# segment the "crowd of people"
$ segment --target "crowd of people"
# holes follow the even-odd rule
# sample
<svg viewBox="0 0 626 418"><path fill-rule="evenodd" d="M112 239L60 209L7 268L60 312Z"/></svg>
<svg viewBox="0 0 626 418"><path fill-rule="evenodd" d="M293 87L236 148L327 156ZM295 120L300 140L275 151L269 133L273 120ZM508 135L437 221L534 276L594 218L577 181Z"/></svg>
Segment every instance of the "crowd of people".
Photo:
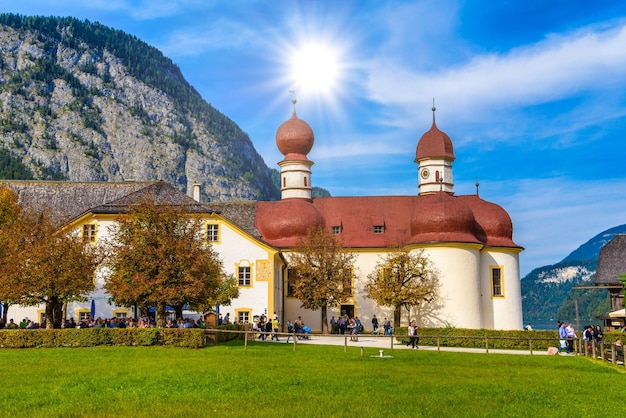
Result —
<svg viewBox="0 0 626 418"><path fill-rule="evenodd" d="M570 321L566 326L565 322L558 321L558 329L560 341L560 345L558 349L559 354L565 351L566 354L573 354L574 350L574 340L578 337L572 324ZM594 341L598 344L603 341L603 333L600 325L585 325L582 337L583 337L590 350Z"/></svg>
<svg viewBox="0 0 626 418"><path fill-rule="evenodd" d="M104 328L149 328L156 327L156 323L153 317L145 315L138 319L132 318L120 318L116 317L108 318L99 318L93 319L90 315L79 321L75 321L74 318L66 319L62 319L59 328L64 329ZM40 325L39 323L33 321L28 318L24 318L18 325L12 318L5 324L3 318L0 317L0 329L14 329L33 330L41 328L45 328L45 324ZM168 319L165 326L167 328L206 328L203 319L201 317L196 320L191 318L177 319L179 320Z"/></svg>

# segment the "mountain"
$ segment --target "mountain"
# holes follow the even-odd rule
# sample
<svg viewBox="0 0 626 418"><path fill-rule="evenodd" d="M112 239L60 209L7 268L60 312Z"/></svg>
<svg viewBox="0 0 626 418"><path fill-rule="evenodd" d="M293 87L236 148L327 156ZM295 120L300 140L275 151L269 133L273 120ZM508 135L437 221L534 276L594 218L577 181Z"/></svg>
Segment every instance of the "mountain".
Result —
<svg viewBox="0 0 626 418"><path fill-rule="evenodd" d="M158 50L135 37L99 24L70 18L48 17L27 17L9 14L0 14L0 178L93 181L164 180L185 191L196 183L202 185L202 199L216 201L250 199L273 200L280 198L278 171L268 167L255 149L249 137L233 121L206 102L184 78L179 68Z"/></svg>
<svg viewBox="0 0 626 418"><path fill-rule="evenodd" d="M609 310L609 299L607 290L593 289L574 289L575 286L587 285L592 286L595 275L600 249L616 235L626 233L626 224L611 228L598 234L580 246L557 264L536 268L523 278L521 282L524 321L531 321L568 318L572 319L576 317L576 304L578 304L579 318L591 320Z"/></svg>

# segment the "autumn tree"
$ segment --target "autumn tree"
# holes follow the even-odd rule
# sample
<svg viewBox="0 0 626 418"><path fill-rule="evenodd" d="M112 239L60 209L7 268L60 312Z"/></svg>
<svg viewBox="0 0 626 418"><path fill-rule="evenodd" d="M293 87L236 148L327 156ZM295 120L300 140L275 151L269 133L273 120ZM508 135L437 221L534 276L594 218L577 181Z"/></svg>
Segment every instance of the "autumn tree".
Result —
<svg viewBox="0 0 626 418"><path fill-rule="evenodd" d="M292 283L294 296L302 302L301 307L314 310L321 309L322 332L327 332L327 308L334 307L352 297L352 280L355 255L345 250L341 239L330 231L320 228L310 228L306 237L299 240L289 259L289 279Z"/></svg>
<svg viewBox="0 0 626 418"><path fill-rule="evenodd" d="M1 205L4 209L0 210L0 215L3 219L0 234L0 244L3 253L0 257L0 299L4 302L26 306L36 306L45 303L46 321L46 328L50 329L60 325L63 304L70 302L87 300L87 295L95 289L94 276L100 260L99 254L94 247L83 243L79 235L71 230L57 230L55 225L44 213L34 214L21 212L17 214L6 209L7 205ZM6 201L5 192L0 192L0 200ZM11 213L12 221L7 223L6 213ZM7 251L11 259L6 261Z"/></svg>
<svg viewBox="0 0 626 418"><path fill-rule="evenodd" d="M401 318L401 308L404 307L408 309L423 303L432 301L437 297L438 281L433 266L423 250L412 252L399 249L390 253L381 261L377 263L375 270L368 275L365 287L365 296L375 301L379 306L386 306L394 308L394 326L399 326Z"/></svg>
<svg viewBox="0 0 626 418"><path fill-rule="evenodd" d="M180 207L155 204L153 200L145 199L118 220L118 226L114 231L109 246L110 257L107 263L110 272L104 287L116 303L125 306L156 307L158 327L164 326L167 305L178 306L188 305L190 309L204 311L217 303L226 304L238 296L238 288L234 277L229 277L225 274L221 260L202 234L202 221Z"/></svg>
<svg viewBox="0 0 626 418"><path fill-rule="evenodd" d="M18 202L18 197L8 187L0 187L0 286L2 286L3 278L7 276L14 268L13 258L17 252L19 241L17 229L22 217L22 208ZM6 318L10 304L5 297L0 296L3 310L2 317Z"/></svg>

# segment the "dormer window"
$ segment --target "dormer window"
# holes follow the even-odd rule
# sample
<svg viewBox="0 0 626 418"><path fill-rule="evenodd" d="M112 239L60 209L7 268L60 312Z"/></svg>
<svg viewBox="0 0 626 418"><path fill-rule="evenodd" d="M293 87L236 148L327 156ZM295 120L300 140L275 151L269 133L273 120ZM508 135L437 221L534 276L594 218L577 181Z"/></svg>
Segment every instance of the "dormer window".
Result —
<svg viewBox="0 0 626 418"><path fill-rule="evenodd" d="M384 227L381 225L374 225L374 233L377 234L382 234L384 230Z"/></svg>
<svg viewBox="0 0 626 418"><path fill-rule="evenodd" d="M341 226L332 226L332 233L336 235L340 234L342 229Z"/></svg>

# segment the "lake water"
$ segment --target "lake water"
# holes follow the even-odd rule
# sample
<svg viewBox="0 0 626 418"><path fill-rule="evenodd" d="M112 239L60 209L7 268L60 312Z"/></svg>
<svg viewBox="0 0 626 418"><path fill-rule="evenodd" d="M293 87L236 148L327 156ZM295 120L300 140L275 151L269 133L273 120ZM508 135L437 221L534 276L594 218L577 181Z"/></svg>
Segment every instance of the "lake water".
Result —
<svg viewBox="0 0 626 418"><path fill-rule="evenodd" d="M531 325L534 330L557 330L557 320L542 320L530 321ZM602 320L596 319L579 319L581 330L586 325L603 325ZM572 322L575 328L577 328L575 319L569 320L566 319L567 322ZM525 327L529 321L526 321L524 324Z"/></svg>

